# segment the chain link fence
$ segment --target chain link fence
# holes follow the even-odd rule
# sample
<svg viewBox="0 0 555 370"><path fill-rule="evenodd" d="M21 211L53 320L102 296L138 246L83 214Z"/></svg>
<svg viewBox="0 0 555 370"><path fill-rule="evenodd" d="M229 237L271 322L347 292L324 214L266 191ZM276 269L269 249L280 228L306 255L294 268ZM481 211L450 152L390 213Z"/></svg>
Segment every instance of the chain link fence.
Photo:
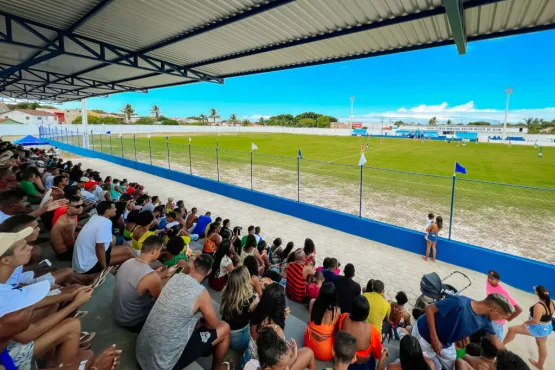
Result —
<svg viewBox="0 0 555 370"><path fill-rule="evenodd" d="M408 172L364 166L349 165L281 156L172 143L171 140L131 134L123 135L88 134L89 149L174 170L342 212L357 216L419 231L423 233L428 213L443 216L443 228L439 236L495 250L554 264L555 256L550 249L555 237L555 189L538 188ZM77 146L84 145L84 134L64 128L55 130L42 127L40 132L42 137Z"/></svg>

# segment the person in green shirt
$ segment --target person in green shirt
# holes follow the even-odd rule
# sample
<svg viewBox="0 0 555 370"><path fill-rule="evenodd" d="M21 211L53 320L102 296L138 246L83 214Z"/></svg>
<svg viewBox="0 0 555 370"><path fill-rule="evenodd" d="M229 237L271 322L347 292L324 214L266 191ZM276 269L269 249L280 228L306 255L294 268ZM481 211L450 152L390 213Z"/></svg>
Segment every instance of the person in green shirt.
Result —
<svg viewBox="0 0 555 370"><path fill-rule="evenodd" d="M248 227L248 233L242 237L241 241L241 245L243 248L246 244L248 235L254 234L255 230L255 227L252 225Z"/></svg>
<svg viewBox="0 0 555 370"><path fill-rule="evenodd" d="M44 194L39 193L35 186L35 182L37 178L34 172L30 169L26 169L23 173L20 183L20 187L24 190L28 197L28 201L32 204L40 204Z"/></svg>
<svg viewBox="0 0 555 370"><path fill-rule="evenodd" d="M189 264L188 247L182 237L178 236L174 236L167 241L166 248L166 253L163 258L162 261L165 266L170 267L176 266L184 268L183 273L189 273L190 268Z"/></svg>
<svg viewBox="0 0 555 370"><path fill-rule="evenodd" d="M382 331L382 327L384 319L389 319L391 311L391 306L389 302L384 298L384 283L379 280L373 280L373 282L369 281L366 291L363 295L368 301L370 305L371 309L367 321L378 329L381 334Z"/></svg>

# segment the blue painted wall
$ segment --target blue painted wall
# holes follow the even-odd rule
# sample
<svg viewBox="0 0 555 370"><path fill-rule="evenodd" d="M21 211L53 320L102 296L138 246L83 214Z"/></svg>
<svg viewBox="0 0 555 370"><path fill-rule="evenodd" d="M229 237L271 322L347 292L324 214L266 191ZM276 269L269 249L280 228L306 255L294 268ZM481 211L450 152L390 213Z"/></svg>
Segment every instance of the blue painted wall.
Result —
<svg viewBox="0 0 555 370"><path fill-rule="evenodd" d="M421 255L426 251L423 233L319 207L215 181L151 165L50 140L51 145L56 145L61 149L86 157L97 158L205 190L261 207L296 217L328 227L372 240ZM531 292L534 285L545 285L550 291L555 292L555 266L455 241L441 239L438 243L438 258L443 261L483 273L493 269L501 273L503 281L517 288ZM375 259L379 262L379 256Z"/></svg>

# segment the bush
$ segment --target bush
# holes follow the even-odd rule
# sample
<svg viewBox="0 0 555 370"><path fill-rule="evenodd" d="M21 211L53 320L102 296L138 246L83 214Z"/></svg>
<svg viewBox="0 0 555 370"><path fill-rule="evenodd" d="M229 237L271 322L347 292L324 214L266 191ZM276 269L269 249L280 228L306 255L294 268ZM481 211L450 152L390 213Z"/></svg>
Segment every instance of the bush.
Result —
<svg viewBox="0 0 555 370"><path fill-rule="evenodd" d="M166 120L162 120L161 123L163 125L179 125L179 122L173 119L164 119Z"/></svg>
<svg viewBox="0 0 555 370"><path fill-rule="evenodd" d="M326 116L322 116L317 119L317 127L320 128L329 128L330 126L330 117Z"/></svg>
<svg viewBox="0 0 555 370"><path fill-rule="evenodd" d="M87 120L88 124L96 125L101 124L103 123L100 117L97 116L87 115ZM82 116L78 116L73 120L72 124L82 124Z"/></svg>
<svg viewBox="0 0 555 370"><path fill-rule="evenodd" d="M107 124L120 124L123 122L118 119L114 117L102 117L101 120L102 123Z"/></svg>
<svg viewBox="0 0 555 370"><path fill-rule="evenodd" d="M135 123L135 124L142 125L152 125L155 121L155 119L151 117L140 117Z"/></svg>
<svg viewBox="0 0 555 370"><path fill-rule="evenodd" d="M317 125L317 120L313 118L305 118L299 120L299 124L304 127L316 127Z"/></svg>

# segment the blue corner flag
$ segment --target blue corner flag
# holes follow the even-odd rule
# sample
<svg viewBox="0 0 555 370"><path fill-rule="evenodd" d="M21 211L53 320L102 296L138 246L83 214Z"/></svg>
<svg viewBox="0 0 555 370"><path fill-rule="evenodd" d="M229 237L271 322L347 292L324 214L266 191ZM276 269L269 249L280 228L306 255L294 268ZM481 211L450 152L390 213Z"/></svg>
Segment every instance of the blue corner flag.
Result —
<svg viewBox="0 0 555 370"><path fill-rule="evenodd" d="M455 173L458 173L467 174L466 168L461 165L457 162L455 164Z"/></svg>
<svg viewBox="0 0 555 370"><path fill-rule="evenodd" d="M303 159L302 153L300 149L298 151L298 157L301 159Z"/></svg>
<svg viewBox="0 0 555 370"><path fill-rule="evenodd" d="M106 131L106 134L111 135L111 131Z"/></svg>
<svg viewBox="0 0 555 370"><path fill-rule="evenodd" d="M169 138L167 135L165 139L166 139L166 142Z"/></svg>

